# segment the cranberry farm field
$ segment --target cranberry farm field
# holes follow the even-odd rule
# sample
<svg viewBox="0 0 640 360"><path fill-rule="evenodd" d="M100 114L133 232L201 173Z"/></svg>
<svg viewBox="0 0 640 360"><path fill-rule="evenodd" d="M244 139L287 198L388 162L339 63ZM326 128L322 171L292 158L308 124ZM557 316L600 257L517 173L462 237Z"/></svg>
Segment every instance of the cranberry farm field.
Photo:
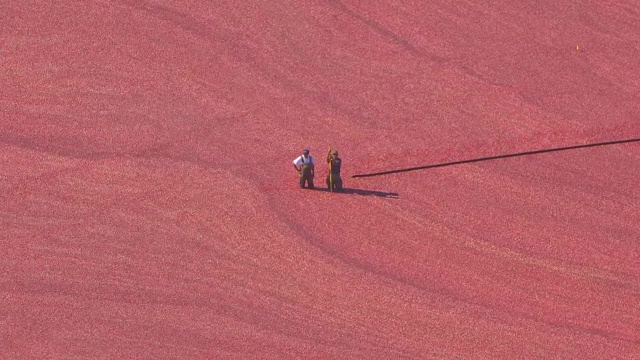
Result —
<svg viewBox="0 0 640 360"><path fill-rule="evenodd" d="M508 1L504 2L313 0L232 1L122 0L71 1L27 0L0 3L0 358L432 359L636 359L640 358L640 151L640 54L640 6L637 1ZM292 162L307 147L316 161L316 190L300 189ZM328 146L339 149L345 192L332 194L325 187ZM474 161L467 160L623 140L628 142ZM445 166L373 176L352 176L454 162Z"/></svg>

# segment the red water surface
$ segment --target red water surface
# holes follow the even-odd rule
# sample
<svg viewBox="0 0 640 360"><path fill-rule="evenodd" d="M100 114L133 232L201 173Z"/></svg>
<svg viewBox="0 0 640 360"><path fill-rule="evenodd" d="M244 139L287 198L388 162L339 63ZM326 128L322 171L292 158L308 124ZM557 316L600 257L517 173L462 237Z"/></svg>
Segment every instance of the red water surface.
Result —
<svg viewBox="0 0 640 360"><path fill-rule="evenodd" d="M637 1L347 1L125 0L77 1L25 0L0 3L0 358L230 358L317 359L480 358L636 359L640 357L640 142L517 157L353 180L350 175L542 149L640 137L640 6ZM300 190L291 162L307 146L319 161L316 182L322 189L327 170L322 161L329 144L341 151L346 194Z"/></svg>

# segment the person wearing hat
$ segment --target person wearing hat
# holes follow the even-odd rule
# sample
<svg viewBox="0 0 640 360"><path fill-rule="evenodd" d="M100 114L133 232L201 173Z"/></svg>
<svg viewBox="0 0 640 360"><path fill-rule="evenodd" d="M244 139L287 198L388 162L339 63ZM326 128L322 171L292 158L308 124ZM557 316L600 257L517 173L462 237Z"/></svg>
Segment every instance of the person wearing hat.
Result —
<svg viewBox="0 0 640 360"><path fill-rule="evenodd" d="M342 182L340 174L341 168L341 160L338 156L338 150L332 150L329 147L329 152L327 156L327 162L330 168L330 175L328 175L326 179L327 185L330 191L342 191Z"/></svg>
<svg viewBox="0 0 640 360"><path fill-rule="evenodd" d="M313 179L315 172L314 168L315 160L309 153L309 149L305 149L302 155L297 158L293 161L293 165L296 170L300 176L300 182L299 184L300 188L304 188L306 182L309 189L314 189Z"/></svg>

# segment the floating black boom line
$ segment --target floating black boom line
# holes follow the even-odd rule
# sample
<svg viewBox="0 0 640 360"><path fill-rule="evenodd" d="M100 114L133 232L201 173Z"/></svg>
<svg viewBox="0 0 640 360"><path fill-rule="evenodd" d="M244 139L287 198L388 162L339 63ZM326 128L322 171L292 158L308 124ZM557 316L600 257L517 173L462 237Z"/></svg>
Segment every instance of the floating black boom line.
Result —
<svg viewBox="0 0 640 360"><path fill-rule="evenodd" d="M575 149L611 145L635 142L639 142L640 138L636 138L632 139L586 144L539 150L529 151L517 153L485 157L465 160L443 163L401 169L379 172L353 175L352 178L377 176L382 175L420 170L441 167L463 164L477 162L514 157L561 151Z"/></svg>

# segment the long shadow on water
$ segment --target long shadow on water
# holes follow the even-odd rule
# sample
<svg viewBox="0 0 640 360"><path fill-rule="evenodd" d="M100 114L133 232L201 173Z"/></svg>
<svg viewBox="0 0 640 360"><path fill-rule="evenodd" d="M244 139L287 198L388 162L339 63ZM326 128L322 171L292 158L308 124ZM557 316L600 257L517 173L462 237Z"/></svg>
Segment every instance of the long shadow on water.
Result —
<svg viewBox="0 0 640 360"><path fill-rule="evenodd" d="M366 196L374 196L388 198L398 198L400 194L393 192L388 192L369 190L349 188L343 188L342 191L335 191L332 193L339 194L357 195ZM321 191L329 192L329 188L322 188Z"/></svg>

